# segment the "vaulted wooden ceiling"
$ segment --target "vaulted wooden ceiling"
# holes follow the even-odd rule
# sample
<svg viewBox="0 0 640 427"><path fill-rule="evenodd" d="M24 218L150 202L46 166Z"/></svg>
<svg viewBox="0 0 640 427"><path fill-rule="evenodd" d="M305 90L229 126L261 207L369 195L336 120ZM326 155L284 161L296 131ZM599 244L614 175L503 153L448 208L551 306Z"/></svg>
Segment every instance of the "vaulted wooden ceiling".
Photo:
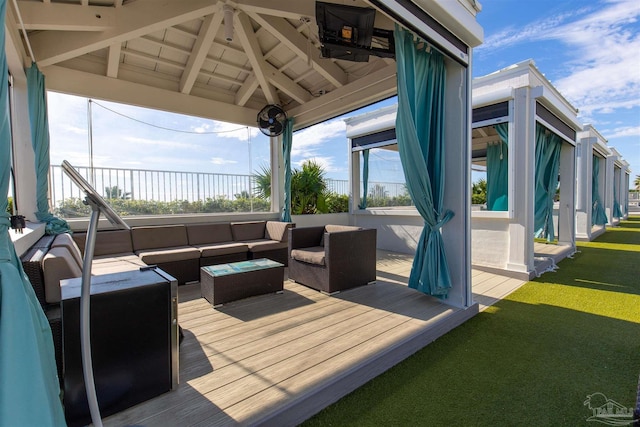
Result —
<svg viewBox="0 0 640 427"><path fill-rule="evenodd" d="M278 104L295 117L298 126L316 122L395 94L395 63L393 59L371 56L368 62L354 62L323 58L320 51L314 0L246 0L228 1L206 0L18 0L18 11L10 7L11 30L18 33L23 21L35 61L46 76L48 88L62 92L167 110L254 126L256 114L265 104ZM376 18L376 28L392 28L393 22L378 11ZM348 0L339 2L354 6L371 7L361 0ZM231 40L226 39L230 29L225 30L226 20L233 19ZM31 56L25 40L24 58Z"/></svg>

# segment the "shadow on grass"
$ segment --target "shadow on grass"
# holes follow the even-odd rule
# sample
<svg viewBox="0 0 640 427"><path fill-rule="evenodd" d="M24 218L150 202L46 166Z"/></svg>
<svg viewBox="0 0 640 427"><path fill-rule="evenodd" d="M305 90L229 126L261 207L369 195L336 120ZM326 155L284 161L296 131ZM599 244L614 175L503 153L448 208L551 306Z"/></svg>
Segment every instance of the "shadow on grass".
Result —
<svg viewBox="0 0 640 427"><path fill-rule="evenodd" d="M640 282L638 278L640 267L639 261L640 255L636 252L588 247L580 247L580 252L574 255L573 259L565 259L558 264L559 269L553 273L548 273L532 281L539 282L550 282L558 284L608 291L640 295Z"/></svg>
<svg viewBox="0 0 640 427"><path fill-rule="evenodd" d="M588 394L600 392L629 407L634 401L640 355L636 341L638 324L560 307L561 301L542 286L530 302L500 301L492 311L481 313L308 421L305 426L338 425L370 426L387 425L415 425L418 419L421 425L518 425L525 419L529 425L583 425L592 412L582 404Z"/></svg>

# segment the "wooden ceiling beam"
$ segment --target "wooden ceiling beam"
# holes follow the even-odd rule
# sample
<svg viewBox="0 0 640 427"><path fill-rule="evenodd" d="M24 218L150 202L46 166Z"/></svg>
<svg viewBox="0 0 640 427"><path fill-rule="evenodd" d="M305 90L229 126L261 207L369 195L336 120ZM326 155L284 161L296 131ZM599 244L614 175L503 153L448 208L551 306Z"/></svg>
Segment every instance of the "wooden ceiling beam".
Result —
<svg viewBox="0 0 640 427"><path fill-rule="evenodd" d="M330 60L321 57L319 49L312 45L310 47L310 41L284 19L271 16L264 16L257 13L249 13L254 20L295 53L294 54L306 62L332 84L337 87L343 86L348 80L346 73L340 67Z"/></svg>
<svg viewBox="0 0 640 427"><path fill-rule="evenodd" d="M119 8L113 8L115 26L98 33L86 33L81 36L67 31L62 32L51 32L45 31L33 34L30 39L36 57L41 66L47 66L107 47L115 43L122 42L133 39L188 21L213 13L218 8L218 4L209 0L200 0L159 2L155 0L138 0L128 3ZM46 4L36 3L45 8Z"/></svg>
<svg viewBox="0 0 640 427"><path fill-rule="evenodd" d="M79 7L79 5L59 3L44 3L20 1L18 7L24 23L25 29L29 30L56 31L79 31L100 32L105 31L111 28L115 25L115 10L112 8L93 6Z"/></svg>
<svg viewBox="0 0 640 427"><path fill-rule="evenodd" d="M279 99L275 90L267 78L267 64L263 57L263 54L248 16L241 12L234 14L235 33L238 37L252 67L255 76L266 97L267 101L271 104L279 104Z"/></svg>
<svg viewBox="0 0 640 427"><path fill-rule="evenodd" d="M180 92L188 94L191 90L201 68L206 58L212 43L222 21L222 13L214 13L206 17L201 27L200 31L188 60L180 82Z"/></svg>

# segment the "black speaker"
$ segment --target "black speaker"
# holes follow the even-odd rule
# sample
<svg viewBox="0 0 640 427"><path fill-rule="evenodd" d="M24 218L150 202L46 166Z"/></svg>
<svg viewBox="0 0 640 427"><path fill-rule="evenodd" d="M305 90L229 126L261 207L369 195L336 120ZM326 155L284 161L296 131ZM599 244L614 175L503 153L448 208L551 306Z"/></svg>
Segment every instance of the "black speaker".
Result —
<svg viewBox="0 0 640 427"><path fill-rule="evenodd" d="M90 335L92 360L96 390L101 416L106 417L177 387L178 372L177 282L161 270L151 270L133 271L92 277L90 305ZM91 420L86 394L82 366L80 336L80 306L81 278L61 281L62 298L61 302L64 406L67 423L71 427L90 424Z"/></svg>

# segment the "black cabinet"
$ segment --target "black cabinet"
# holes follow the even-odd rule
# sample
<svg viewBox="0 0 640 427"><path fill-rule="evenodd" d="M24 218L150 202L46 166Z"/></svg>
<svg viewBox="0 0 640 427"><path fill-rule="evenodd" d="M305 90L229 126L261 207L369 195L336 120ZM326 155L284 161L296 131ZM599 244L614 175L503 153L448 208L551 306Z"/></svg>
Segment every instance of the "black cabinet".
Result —
<svg viewBox="0 0 640 427"><path fill-rule="evenodd" d="M102 417L106 417L175 388L178 380L177 282L161 270L153 270L133 271L92 277L90 310L92 359L97 398ZM81 278L61 281L62 299L61 303L63 354L63 383L65 416L70 427L89 424L91 420L86 394L82 368L79 319Z"/></svg>

